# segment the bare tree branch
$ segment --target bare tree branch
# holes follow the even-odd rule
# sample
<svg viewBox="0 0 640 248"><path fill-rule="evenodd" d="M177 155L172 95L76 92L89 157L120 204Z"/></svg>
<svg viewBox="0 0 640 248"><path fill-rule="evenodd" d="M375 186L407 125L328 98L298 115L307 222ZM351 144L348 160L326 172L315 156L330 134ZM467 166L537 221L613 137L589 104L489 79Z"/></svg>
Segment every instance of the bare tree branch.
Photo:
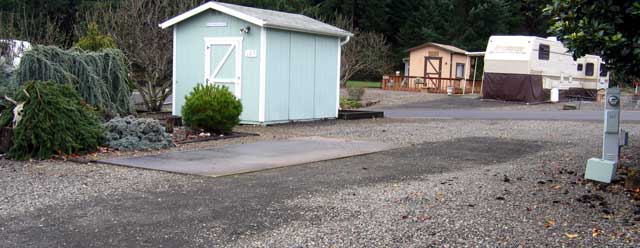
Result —
<svg viewBox="0 0 640 248"><path fill-rule="evenodd" d="M125 54L129 60L131 71L132 86L141 94L144 103L149 111L160 111L166 98L171 94L172 78L172 36L170 31L160 29L157 25L162 22L199 4L202 0L184 0L180 1L170 0L124 0L116 6L108 6L97 9L95 13L86 14L85 20L95 22L113 37L117 45Z"/></svg>
<svg viewBox="0 0 640 248"><path fill-rule="evenodd" d="M388 60L391 48L383 34L372 32L363 32L353 26L353 22L348 18L338 14L334 22L335 25L354 34L350 41L342 47L341 62L341 86L345 87L348 80L356 74L362 72L370 72L382 75L390 70L390 64Z"/></svg>

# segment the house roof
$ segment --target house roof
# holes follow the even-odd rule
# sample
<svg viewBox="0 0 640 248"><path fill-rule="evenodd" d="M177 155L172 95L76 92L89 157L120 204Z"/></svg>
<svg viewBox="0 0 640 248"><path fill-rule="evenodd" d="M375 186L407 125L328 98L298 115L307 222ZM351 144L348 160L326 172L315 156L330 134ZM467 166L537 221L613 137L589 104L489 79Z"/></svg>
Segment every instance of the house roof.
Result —
<svg viewBox="0 0 640 248"><path fill-rule="evenodd" d="M264 27L324 35L342 37L353 36L352 33L303 15L275 11L217 2L208 2L202 5L166 21L159 25L163 30L196 15L208 10L215 10L235 17L259 26Z"/></svg>
<svg viewBox="0 0 640 248"><path fill-rule="evenodd" d="M437 47L448 51L451 52L459 54L467 54L468 52L464 50L454 46L441 44L432 42L428 42L418 46L408 49L409 52L415 50L426 47Z"/></svg>

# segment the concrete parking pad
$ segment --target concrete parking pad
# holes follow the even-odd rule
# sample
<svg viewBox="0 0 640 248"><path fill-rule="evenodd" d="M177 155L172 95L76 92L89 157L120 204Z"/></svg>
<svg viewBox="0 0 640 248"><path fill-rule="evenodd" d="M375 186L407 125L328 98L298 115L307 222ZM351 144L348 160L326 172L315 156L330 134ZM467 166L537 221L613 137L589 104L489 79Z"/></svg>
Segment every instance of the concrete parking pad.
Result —
<svg viewBox="0 0 640 248"><path fill-rule="evenodd" d="M138 157L108 159L99 161L103 163L164 171L215 177L251 172L281 167L353 156L367 154L398 148L398 146L381 142L363 141L357 141L341 139L317 137L304 137L284 140L264 141L248 144L229 145L225 147L202 150L173 152L157 155Z"/></svg>

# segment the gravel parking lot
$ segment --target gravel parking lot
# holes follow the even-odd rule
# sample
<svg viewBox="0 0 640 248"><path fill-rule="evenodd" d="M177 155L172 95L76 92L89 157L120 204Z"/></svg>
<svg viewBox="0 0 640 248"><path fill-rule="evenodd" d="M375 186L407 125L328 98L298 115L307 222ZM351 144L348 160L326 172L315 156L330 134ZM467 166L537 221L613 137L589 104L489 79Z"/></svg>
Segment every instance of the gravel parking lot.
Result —
<svg viewBox="0 0 640 248"><path fill-rule="evenodd" d="M169 246L234 247L373 247L476 246L568 246L637 247L640 242L640 204L631 200L619 184L605 187L581 181L586 160L599 154L602 124L597 122L425 120L379 119L358 121L333 121L264 127L243 126L238 131L261 133L260 137L186 145L173 150L191 149L266 139L310 135L382 141L405 145L405 148L368 155L215 179L95 164L80 164L59 161L29 162L0 161L0 237L0 247L28 246L33 247ZM640 123L624 123L624 127L630 130L634 146L624 151L626 159L638 162Z"/></svg>

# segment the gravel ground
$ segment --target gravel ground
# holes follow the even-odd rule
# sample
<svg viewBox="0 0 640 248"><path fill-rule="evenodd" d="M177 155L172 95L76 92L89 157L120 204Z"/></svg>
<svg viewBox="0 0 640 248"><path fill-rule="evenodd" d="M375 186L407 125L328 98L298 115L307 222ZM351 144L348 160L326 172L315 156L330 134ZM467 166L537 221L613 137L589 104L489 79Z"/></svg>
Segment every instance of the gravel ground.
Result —
<svg viewBox="0 0 640 248"><path fill-rule="evenodd" d="M530 105L512 102L505 102L489 100L480 100L480 95L461 95L449 96L442 94L432 94L419 92L388 91L377 89L373 89L367 88L363 97L363 102L379 102L367 108L369 109L381 109L400 106L405 107L423 107L433 109L467 109L490 110L524 110L547 111L553 111L562 110L563 106L567 104L573 105L577 107L581 110L603 110L603 105L599 103L590 101L580 101L564 102L556 104L547 103ZM631 95L625 94L622 102L623 110L631 110L636 111L640 110L640 102L632 99ZM346 90L343 90L341 94L346 95Z"/></svg>
<svg viewBox="0 0 640 248"><path fill-rule="evenodd" d="M260 133L259 137L185 145L173 149L194 149L266 139L311 135L383 141L411 146L409 152L391 152L311 164L305 167L321 167L318 173L348 166L366 169L367 165L400 166L410 162L420 166L462 167L457 170L408 176L389 181L374 181L350 185L314 185L308 189L301 183L301 192L287 194L281 205L252 206L273 213L248 218L279 218L278 223L258 232L229 233L223 228L203 229L192 234L197 236L187 246L209 246L220 240L229 240L219 246L254 247L421 247L430 245L447 247L468 246L567 246L636 247L640 244L640 204L631 201L618 185L603 187L581 181L585 160L599 154L602 124L597 122L421 120L401 120L379 119L375 120L304 123L266 127L242 126L237 131ZM110 210L108 203L95 203L96 199L131 200L147 197L169 197L170 192L180 195L192 188L215 189L221 181L242 181L257 176L302 169L306 166L220 179L212 179L96 164L79 164L61 161L19 162L0 160L0 224L0 235L10 242L22 231L14 232L16 224L35 228L41 220L62 214L57 209L83 205L86 217L74 221L98 228L112 219L97 222L89 216ZM630 130L633 147L624 151L627 156L638 156L639 150L640 124L624 123L624 127ZM167 226L162 232L181 233L176 227ZM279 213L295 212L296 218L281 217ZM269 195L269 188L254 189ZM161 213L169 219L174 212ZM61 240L72 238L65 236L54 236ZM340 175L358 178L363 175ZM118 233L103 233L105 237Z"/></svg>
<svg viewBox="0 0 640 248"><path fill-rule="evenodd" d="M559 246L636 247L640 244L640 204L629 199L619 184L607 187L582 181L585 160L598 153L599 136L586 134L598 132L601 126L593 123L585 124L558 122L521 122L509 123L512 130L495 127L505 123L483 122L472 129L462 129L454 123L426 140L441 140L444 133L451 138L473 136L504 137L551 142L555 145L540 152L511 161L486 167L436 175L428 175L416 180L403 181L352 188L336 192L299 197L286 202L289 208L307 210L304 214L306 218L237 243L236 247L421 247L427 244L436 244L448 247L471 246L534 246L538 247ZM625 154L640 154L640 145L625 150ZM640 125L632 125L633 137L637 137ZM400 130L406 132L412 129L406 122ZM395 135L384 134L392 142ZM411 143L419 140L404 140Z"/></svg>

